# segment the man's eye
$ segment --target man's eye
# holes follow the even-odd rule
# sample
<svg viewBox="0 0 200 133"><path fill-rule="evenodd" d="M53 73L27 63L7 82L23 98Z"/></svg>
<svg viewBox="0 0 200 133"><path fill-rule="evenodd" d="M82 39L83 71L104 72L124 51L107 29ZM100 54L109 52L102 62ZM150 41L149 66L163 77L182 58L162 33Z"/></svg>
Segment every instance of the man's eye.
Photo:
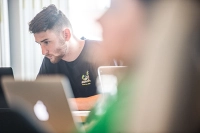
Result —
<svg viewBox="0 0 200 133"><path fill-rule="evenodd" d="M49 41L45 41L44 44L48 45L49 43Z"/></svg>

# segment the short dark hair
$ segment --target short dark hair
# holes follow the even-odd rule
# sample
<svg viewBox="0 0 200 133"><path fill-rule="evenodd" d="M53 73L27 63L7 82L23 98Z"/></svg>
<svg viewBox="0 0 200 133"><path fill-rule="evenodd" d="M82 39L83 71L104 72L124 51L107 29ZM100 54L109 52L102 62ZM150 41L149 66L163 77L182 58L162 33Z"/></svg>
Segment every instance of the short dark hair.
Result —
<svg viewBox="0 0 200 133"><path fill-rule="evenodd" d="M63 11L58 10L55 5L52 4L47 7L44 7L42 11L37 14L29 23L29 31L32 33L38 33L44 31L55 29L57 31L59 31L65 26L69 28L72 28L70 22L66 16L61 12Z"/></svg>

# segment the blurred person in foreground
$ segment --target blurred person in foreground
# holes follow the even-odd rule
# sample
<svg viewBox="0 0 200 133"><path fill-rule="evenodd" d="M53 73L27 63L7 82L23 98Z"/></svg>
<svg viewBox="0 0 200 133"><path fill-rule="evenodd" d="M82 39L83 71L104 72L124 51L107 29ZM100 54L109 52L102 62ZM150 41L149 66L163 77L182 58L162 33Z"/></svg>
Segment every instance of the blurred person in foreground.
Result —
<svg viewBox="0 0 200 133"><path fill-rule="evenodd" d="M130 116L128 115L133 112L132 107L134 105L135 89L134 85L135 79L131 71L137 68L138 59L141 49L142 51L143 46L141 45L144 40L146 32L145 32L147 17L148 8L151 4L151 0L111 0L111 4L110 7L100 19L98 20L102 27L103 31L102 35L103 35L102 49L103 49L105 54L107 54L113 58L118 60L122 60L124 65L128 66L127 72L125 72L125 76L118 86L118 92L116 96L111 96L106 99L104 103L97 104L88 117L85 126L87 132L92 133L104 133L123 132L127 131L126 123Z"/></svg>
<svg viewBox="0 0 200 133"><path fill-rule="evenodd" d="M85 125L86 129L88 133L115 133L119 132L123 133L142 132L154 132L158 133L163 132L199 132L200 117L199 102L199 81L200 71L194 72L194 68L190 69L191 61L191 51L197 48L199 49L199 21L199 2L194 0L190 1L168 0L159 1L145 0L111 0L111 5L107 12L99 19L99 21L103 28L103 45L109 52L107 53L115 58L122 59L129 67L129 69L126 76L119 86L117 97L113 99L112 96L107 100L107 103L99 108L97 106L92 111ZM145 56L141 58L140 66L141 68L136 73L140 75L136 75L135 70L138 64L136 63L138 57L138 53L142 47L143 43L151 46L144 45L148 48L142 52ZM153 15L151 22L147 21L147 15L150 11ZM147 40L145 40L146 34L145 29L148 31ZM145 23L147 23L150 28L146 29ZM193 37L193 31L195 34L195 40ZM199 76L195 76L191 74L196 74ZM196 96L193 98L190 96ZM193 92L198 92L197 94Z"/></svg>
<svg viewBox="0 0 200 133"><path fill-rule="evenodd" d="M72 87L72 89L75 99L71 98L71 101L75 101L79 110L90 110L96 102L99 96L97 93L96 85L97 69L100 65L111 65L106 61L100 61L100 57L98 54L98 50L100 46L98 41L78 39L73 33L72 27L68 19L61 11L57 9L55 5L50 5L45 8L34 17L29 24L29 31L34 34L35 41L41 46L42 53L45 57L44 58L38 75L49 74L62 74L68 77L69 80Z"/></svg>

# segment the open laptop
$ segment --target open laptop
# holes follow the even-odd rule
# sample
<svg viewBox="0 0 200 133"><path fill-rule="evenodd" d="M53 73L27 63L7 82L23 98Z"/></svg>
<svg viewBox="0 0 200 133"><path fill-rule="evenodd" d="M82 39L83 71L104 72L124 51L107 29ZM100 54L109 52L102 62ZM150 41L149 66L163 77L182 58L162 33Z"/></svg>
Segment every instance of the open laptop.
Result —
<svg viewBox="0 0 200 133"><path fill-rule="evenodd" d="M99 119L99 115L100 116L104 114L111 99L113 100L116 98L118 89L118 86L124 79L126 75L128 67L126 66L100 66L98 69L98 77L96 81L96 84L98 92L102 95L101 96L98 100L93 109L93 110L87 118L87 123L85 124L89 124L89 125L94 122L95 119Z"/></svg>
<svg viewBox="0 0 200 133"><path fill-rule="evenodd" d="M76 123L78 117L74 118L71 112L72 109L71 104L68 103L68 98L72 97L71 87L69 82L67 78L63 76L55 75L53 76L42 76L38 77L35 81L15 81L10 77L5 77L2 79L4 92L5 92L7 101L8 101L10 107L22 112L32 119L35 123L39 123L41 125L50 132L55 132L70 133L75 130L79 130L80 132L84 132L84 129L82 129L80 123ZM72 108L75 109L75 107Z"/></svg>
<svg viewBox="0 0 200 133"><path fill-rule="evenodd" d="M99 80L97 84L99 84L98 91L99 89L100 93L108 93L113 94L117 93L118 84L121 82L125 75L126 74L127 66L100 66L98 69L98 80Z"/></svg>
<svg viewBox="0 0 200 133"><path fill-rule="evenodd" d="M2 77L7 75L8 77L8 75L13 77L14 79L13 72L13 71L11 67L0 67L0 109L4 108L8 108L8 105L6 101L2 86L1 79Z"/></svg>

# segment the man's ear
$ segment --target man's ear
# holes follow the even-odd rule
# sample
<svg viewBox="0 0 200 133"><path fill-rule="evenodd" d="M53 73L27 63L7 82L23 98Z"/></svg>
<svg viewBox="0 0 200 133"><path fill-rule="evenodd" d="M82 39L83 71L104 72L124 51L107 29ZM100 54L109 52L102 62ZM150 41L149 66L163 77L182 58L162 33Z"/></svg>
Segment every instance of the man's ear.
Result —
<svg viewBox="0 0 200 133"><path fill-rule="evenodd" d="M69 28L65 28L63 32L65 41L69 41L71 37L71 32Z"/></svg>

